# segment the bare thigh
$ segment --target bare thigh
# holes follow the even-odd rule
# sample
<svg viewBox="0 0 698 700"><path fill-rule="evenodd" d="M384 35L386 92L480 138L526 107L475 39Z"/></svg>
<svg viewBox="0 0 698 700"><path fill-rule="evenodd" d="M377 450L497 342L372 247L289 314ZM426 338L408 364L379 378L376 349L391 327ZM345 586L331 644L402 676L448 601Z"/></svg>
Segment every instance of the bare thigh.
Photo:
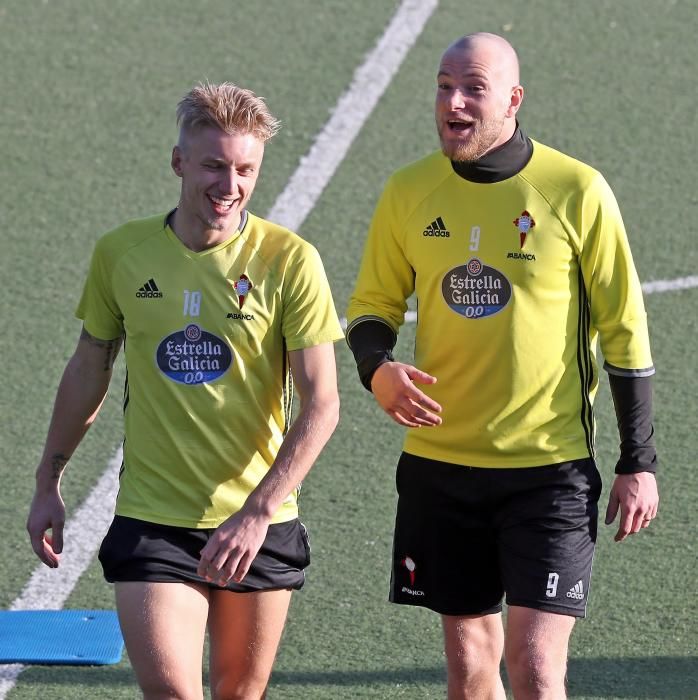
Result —
<svg viewBox="0 0 698 700"><path fill-rule="evenodd" d="M264 591L243 593L220 590L211 590L209 616L210 656L210 679L214 700L229 698L263 698L283 631L291 595L291 590Z"/></svg>
<svg viewBox="0 0 698 700"><path fill-rule="evenodd" d="M202 658L209 604L207 587L186 583L117 582L115 586L116 600L120 623L130 661L146 700L183 699L196 700L203 698L202 679Z"/></svg>

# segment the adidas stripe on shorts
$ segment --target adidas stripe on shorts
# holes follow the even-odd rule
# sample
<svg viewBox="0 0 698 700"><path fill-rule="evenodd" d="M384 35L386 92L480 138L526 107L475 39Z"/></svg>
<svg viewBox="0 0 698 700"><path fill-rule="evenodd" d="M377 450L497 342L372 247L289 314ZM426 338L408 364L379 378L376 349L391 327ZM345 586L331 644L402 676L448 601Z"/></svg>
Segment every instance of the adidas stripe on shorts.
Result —
<svg viewBox="0 0 698 700"><path fill-rule="evenodd" d="M503 597L508 604L579 617L585 617L597 531L598 504L602 480L592 458L546 466L525 468L477 468L450 464L402 453L397 470L398 503L394 541L390 596L391 602L426 607L445 615L487 614L501 611Z"/></svg>

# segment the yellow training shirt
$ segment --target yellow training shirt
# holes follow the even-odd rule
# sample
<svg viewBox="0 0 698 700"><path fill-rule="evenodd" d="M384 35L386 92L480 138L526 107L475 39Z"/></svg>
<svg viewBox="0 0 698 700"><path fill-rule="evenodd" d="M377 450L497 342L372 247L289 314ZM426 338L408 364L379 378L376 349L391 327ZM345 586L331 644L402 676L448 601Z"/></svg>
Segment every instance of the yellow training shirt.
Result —
<svg viewBox="0 0 698 700"><path fill-rule="evenodd" d="M315 247L284 228L245 212L240 231L222 244L198 253L185 247L166 223L165 214L128 223L98 240L77 314L90 334L104 340L124 335L127 372L124 457L116 514L158 523L191 528L213 528L235 513L271 467L290 421L292 387L287 352L341 339L342 334L322 264ZM283 522L297 517L297 490L287 498L271 522Z"/></svg>
<svg viewBox="0 0 698 700"><path fill-rule="evenodd" d="M357 283L348 310L349 329L367 319L385 321L397 334L407 308L406 300L415 291L418 305L414 366L438 378L435 385L419 387L443 407L441 426L408 430L403 449L411 454L451 463L481 467L522 467L552 464L593 455L594 430L592 404L598 380L595 352L598 339L609 371L640 377L653 373L642 293L615 198L602 176L592 168L546 146L533 142L533 155L523 169L508 179L486 184L469 181L455 173L449 159L439 151L395 173L385 187L372 222Z"/></svg>

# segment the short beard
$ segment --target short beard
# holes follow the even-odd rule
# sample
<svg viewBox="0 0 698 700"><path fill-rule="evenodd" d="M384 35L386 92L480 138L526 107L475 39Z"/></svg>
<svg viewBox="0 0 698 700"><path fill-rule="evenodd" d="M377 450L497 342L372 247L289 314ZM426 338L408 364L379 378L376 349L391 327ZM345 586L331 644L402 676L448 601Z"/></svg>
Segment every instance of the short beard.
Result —
<svg viewBox="0 0 698 700"><path fill-rule="evenodd" d="M199 219L205 227L209 230L213 230L221 232L226 232L230 226L229 222L217 218L209 218L199 217Z"/></svg>
<svg viewBox="0 0 698 700"><path fill-rule="evenodd" d="M439 127L439 134L442 152L451 160L457 162L474 162L486 154L501 135L506 117L499 119L492 119L485 122L477 122L467 142L463 143L448 144L444 142Z"/></svg>

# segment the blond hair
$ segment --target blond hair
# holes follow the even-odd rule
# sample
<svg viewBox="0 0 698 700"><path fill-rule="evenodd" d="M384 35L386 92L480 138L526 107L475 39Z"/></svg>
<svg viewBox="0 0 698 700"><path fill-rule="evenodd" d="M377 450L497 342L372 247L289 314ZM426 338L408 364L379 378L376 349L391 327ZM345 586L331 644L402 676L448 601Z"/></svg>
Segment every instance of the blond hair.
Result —
<svg viewBox="0 0 698 700"><path fill-rule="evenodd" d="M198 84L187 93L177 106L177 123L180 129L180 143L183 134L205 127L216 127L229 134L252 134L266 143L279 131L280 123L269 111L264 99L256 95L251 91L237 86L229 82L213 84L207 82Z"/></svg>

